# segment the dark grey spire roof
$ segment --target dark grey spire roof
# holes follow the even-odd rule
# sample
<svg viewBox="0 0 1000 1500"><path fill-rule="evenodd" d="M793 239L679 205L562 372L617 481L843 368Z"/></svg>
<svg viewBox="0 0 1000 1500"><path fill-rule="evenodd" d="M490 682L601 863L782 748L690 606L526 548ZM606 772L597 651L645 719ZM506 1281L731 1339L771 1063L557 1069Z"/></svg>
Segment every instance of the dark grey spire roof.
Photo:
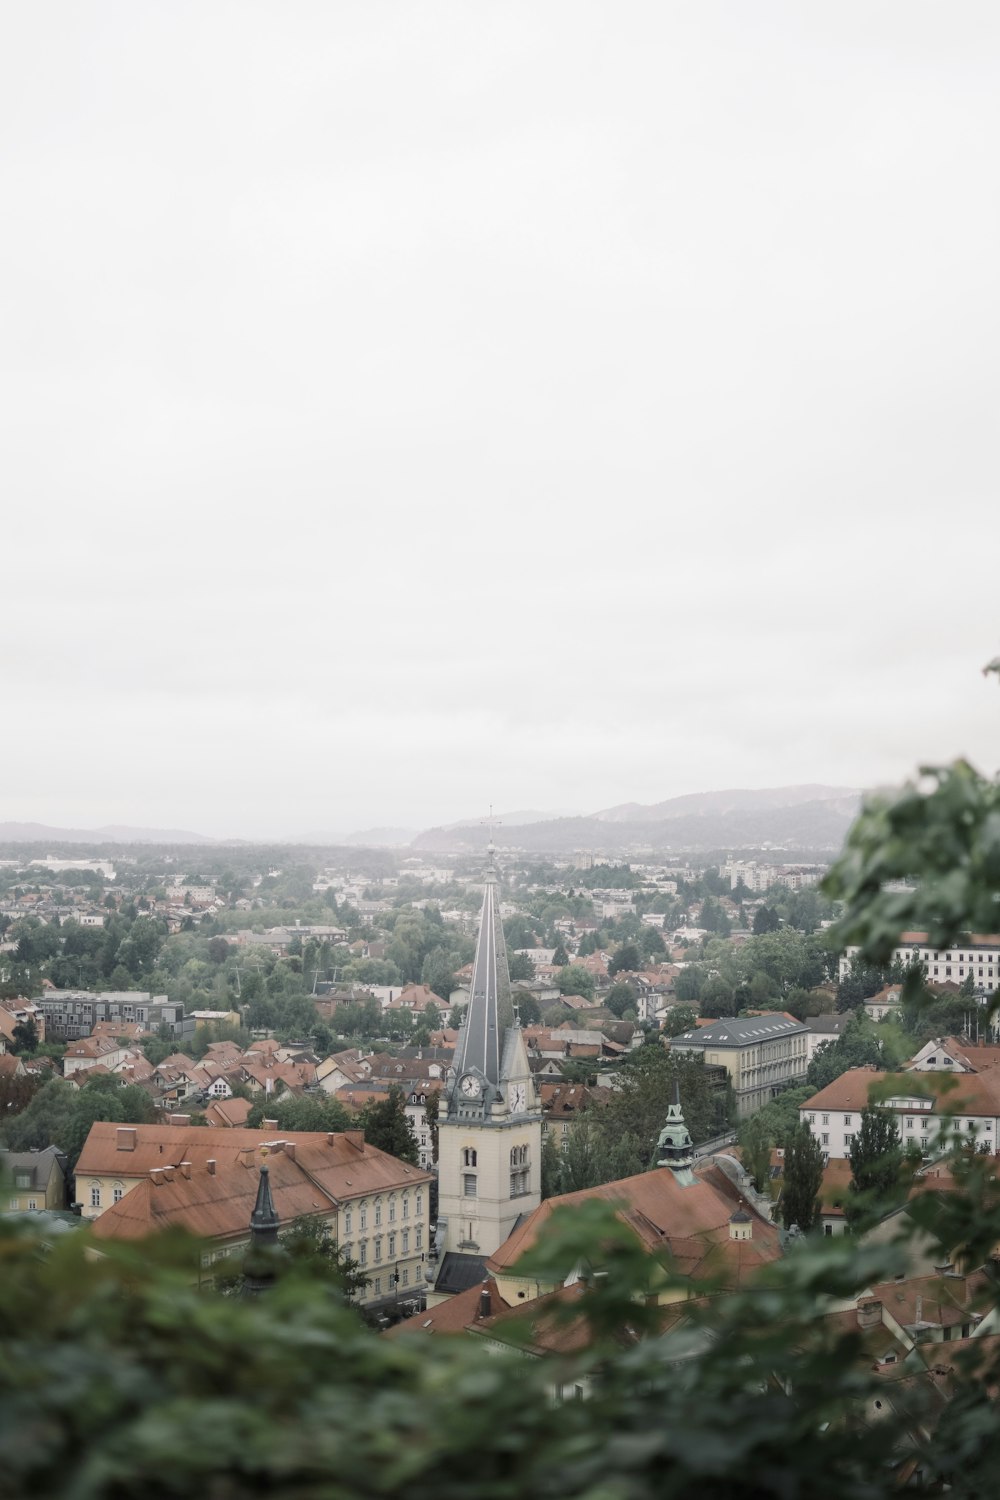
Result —
<svg viewBox="0 0 1000 1500"><path fill-rule="evenodd" d="M276 1278L276 1264L282 1254L278 1234L280 1220L274 1205L269 1182L269 1170L266 1164L261 1164L256 1202L250 1218L250 1242L244 1260L244 1274L243 1295L253 1295L269 1287Z"/></svg>
<svg viewBox="0 0 1000 1500"><path fill-rule="evenodd" d="M499 888L493 848L490 844L476 953L474 959L469 1002L456 1047L453 1067L456 1079L471 1070L476 1070L495 1086L499 1083L505 1035L514 1022L505 943L499 909Z"/></svg>

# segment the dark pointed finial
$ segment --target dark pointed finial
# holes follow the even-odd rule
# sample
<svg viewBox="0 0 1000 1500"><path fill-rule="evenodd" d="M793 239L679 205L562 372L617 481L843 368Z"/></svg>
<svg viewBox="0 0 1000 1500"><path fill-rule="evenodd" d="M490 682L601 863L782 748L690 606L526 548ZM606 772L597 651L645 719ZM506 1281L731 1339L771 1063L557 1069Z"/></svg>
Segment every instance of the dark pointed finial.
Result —
<svg viewBox="0 0 1000 1500"><path fill-rule="evenodd" d="M244 1260L244 1295L252 1295L270 1287L276 1279L276 1267L282 1253L278 1235L280 1221L271 1194L268 1165L261 1163L256 1202L250 1218L250 1241Z"/></svg>

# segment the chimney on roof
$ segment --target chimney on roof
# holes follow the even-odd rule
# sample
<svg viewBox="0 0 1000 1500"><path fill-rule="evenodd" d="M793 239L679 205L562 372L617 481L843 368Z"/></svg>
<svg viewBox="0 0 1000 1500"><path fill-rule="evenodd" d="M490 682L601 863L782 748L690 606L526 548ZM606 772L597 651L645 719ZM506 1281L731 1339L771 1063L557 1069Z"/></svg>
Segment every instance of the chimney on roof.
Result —
<svg viewBox="0 0 1000 1500"><path fill-rule="evenodd" d="M163 1170L160 1168L150 1169L150 1177L154 1186L158 1186L161 1184L163 1176Z"/></svg>
<svg viewBox="0 0 1000 1500"><path fill-rule="evenodd" d="M283 1149L286 1155L290 1160L295 1161L296 1157L296 1143L287 1140L279 1143L277 1149Z"/></svg>
<svg viewBox="0 0 1000 1500"><path fill-rule="evenodd" d="M363 1154L365 1150L364 1134L362 1130L349 1130L342 1133L344 1139L357 1150ZM331 1135L328 1139L332 1145L336 1139L336 1135Z"/></svg>
<svg viewBox="0 0 1000 1500"><path fill-rule="evenodd" d="M191 1161L182 1161L180 1164L180 1171L185 1180L191 1180Z"/></svg>
<svg viewBox="0 0 1000 1500"><path fill-rule="evenodd" d="M116 1131L116 1149L126 1151L135 1151L137 1142L137 1130L133 1127L118 1127Z"/></svg>
<svg viewBox="0 0 1000 1500"><path fill-rule="evenodd" d="M213 1158L206 1160L206 1167L209 1174L210 1175L214 1176L216 1172L217 1161Z"/></svg>
<svg viewBox="0 0 1000 1500"><path fill-rule="evenodd" d="M882 1324L883 1307L881 1301L873 1299L858 1302L856 1309L857 1325L859 1329L866 1330Z"/></svg>
<svg viewBox="0 0 1000 1500"><path fill-rule="evenodd" d="M165 1180L171 1183L174 1179L174 1165L169 1165L160 1169Z"/></svg>
<svg viewBox="0 0 1000 1500"><path fill-rule="evenodd" d="M169 1126L187 1127L190 1123L190 1114L174 1113L167 1116Z"/></svg>
<svg viewBox="0 0 1000 1500"><path fill-rule="evenodd" d="M277 1129L278 1125L278 1121L275 1119L264 1119L262 1122L262 1129Z"/></svg>
<svg viewBox="0 0 1000 1500"><path fill-rule="evenodd" d="M239 1164L246 1168L250 1167L254 1164L256 1152L254 1147L244 1147L239 1150L237 1159Z"/></svg>
<svg viewBox="0 0 1000 1500"><path fill-rule="evenodd" d="M484 1281L480 1292L477 1317L483 1319L490 1317L492 1312L491 1297L488 1280Z"/></svg>

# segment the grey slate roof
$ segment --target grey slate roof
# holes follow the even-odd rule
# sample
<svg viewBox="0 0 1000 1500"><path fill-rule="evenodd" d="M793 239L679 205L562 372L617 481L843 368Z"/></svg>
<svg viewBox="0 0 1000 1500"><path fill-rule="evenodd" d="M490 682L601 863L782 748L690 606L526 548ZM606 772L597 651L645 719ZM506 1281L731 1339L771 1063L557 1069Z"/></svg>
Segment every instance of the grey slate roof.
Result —
<svg viewBox="0 0 1000 1500"><path fill-rule="evenodd" d="M442 1258L441 1265L433 1287L436 1293L456 1294L482 1283L488 1275L487 1266L488 1257L456 1252L447 1252Z"/></svg>
<svg viewBox="0 0 1000 1500"><path fill-rule="evenodd" d="M789 1036L806 1032L809 1028L801 1022L789 1018L782 1014L773 1014L754 1017L722 1018L707 1026L683 1033L672 1039L672 1045L682 1046L742 1047L784 1036Z"/></svg>

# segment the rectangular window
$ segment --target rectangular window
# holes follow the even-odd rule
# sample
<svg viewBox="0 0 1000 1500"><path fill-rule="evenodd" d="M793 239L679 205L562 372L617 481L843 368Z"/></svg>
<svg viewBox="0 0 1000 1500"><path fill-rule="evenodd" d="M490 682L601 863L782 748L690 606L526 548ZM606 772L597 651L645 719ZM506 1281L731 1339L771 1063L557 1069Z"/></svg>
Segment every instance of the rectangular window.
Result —
<svg viewBox="0 0 1000 1500"><path fill-rule="evenodd" d="M359 1263L363 1266L367 1264L367 1241L362 1241L360 1245L359 1256Z"/></svg>
<svg viewBox="0 0 1000 1500"><path fill-rule="evenodd" d="M409 1217L409 1200L408 1196L404 1196L402 1203L402 1216L405 1222ZM425 1138L422 1138L422 1144L426 1144Z"/></svg>
<svg viewBox="0 0 1000 1500"><path fill-rule="evenodd" d="M409 1230L402 1230L402 1253L405 1254L409 1252Z"/></svg>
<svg viewBox="0 0 1000 1500"><path fill-rule="evenodd" d="M124 1195L124 1191L122 1187L116 1186L113 1189L113 1202L116 1203L120 1201Z"/></svg>
<svg viewBox="0 0 1000 1500"><path fill-rule="evenodd" d="M821 1138L821 1143L824 1147L829 1145L829 1133L824 1133Z"/></svg>
<svg viewBox="0 0 1000 1500"><path fill-rule="evenodd" d="M853 1134L850 1132L845 1132L844 1136L844 1140L845 1146L850 1146L853 1139Z"/></svg>
<svg viewBox="0 0 1000 1500"><path fill-rule="evenodd" d="M852 1122L852 1114L844 1114L844 1124L849 1126Z"/></svg>
<svg viewBox="0 0 1000 1500"><path fill-rule="evenodd" d="M396 1250L396 1236L394 1231L388 1235L388 1255L390 1259L395 1258Z"/></svg>
<svg viewBox="0 0 1000 1500"><path fill-rule="evenodd" d="M468 1173L463 1176L463 1192L466 1197L476 1196L477 1184L476 1175Z"/></svg>
<svg viewBox="0 0 1000 1500"><path fill-rule="evenodd" d="M822 1119L822 1123L824 1126L828 1126L830 1122L829 1114L823 1114Z"/></svg>
<svg viewBox="0 0 1000 1500"><path fill-rule="evenodd" d="M375 1278L374 1285L374 1293L376 1296L381 1295L382 1289L382 1285L381 1278Z"/></svg>
<svg viewBox="0 0 1000 1500"><path fill-rule="evenodd" d="M409 1282L409 1269L404 1267L401 1273L402 1286L408 1286Z"/></svg>
<svg viewBox="0 0 1000 1500"><path fill-rule="evenodd" d="M363 1205L360 1211L360 1228L362 1232L367 1229L367 1207Z"/></svg>
<svg viewBox="0 0 1000 1500"><path fill-rule="evenodd" d="M90 1200L92 1207L100 1207L101 1201L101 1194L99 1185L95 1185L91 1187Z"/></svg>
<svg viewBox="0 0 1000 1500"><path fill-rule="evenodd" d="M381 1262L382 1258L382 1243L381 1238L376 1238L374 1243L375 1251L375 1262Z"/></svg>
<svg viewBox="0 0 1000 1500"><path fill-rule="evenodd" d="M389 1205L389 1223L394 1223L396 1219L396 1203L394 1199L391 1199Z"/></svg>
<svg viewBox="0 0 1000 1500"><path fill-rule="evenodd" d="M415 1233L415 1245L417 1250L422 1250L422 1225L417 1225Z"/></svg>
<svg viewBox="0 0 1000 1500"><path fill-rule="evenodd" d="M352 1233L352 1214L350 1209L345 1210L344 1225L344 1232L348 1234Z"/></svg>
<svg viewBox="0 0 1000 1500"><path fill-rule="evenodd" d="M422 1213L422 1192L416 1192L415 1211L418 1216Z"/></svg>
<svg viewBox="0 0 1000 1500"><path fill-rule="evenodd" d="M28 1208L31 1212L37 1209L37 1200L33 1198L28 1200Z"/></svg>

